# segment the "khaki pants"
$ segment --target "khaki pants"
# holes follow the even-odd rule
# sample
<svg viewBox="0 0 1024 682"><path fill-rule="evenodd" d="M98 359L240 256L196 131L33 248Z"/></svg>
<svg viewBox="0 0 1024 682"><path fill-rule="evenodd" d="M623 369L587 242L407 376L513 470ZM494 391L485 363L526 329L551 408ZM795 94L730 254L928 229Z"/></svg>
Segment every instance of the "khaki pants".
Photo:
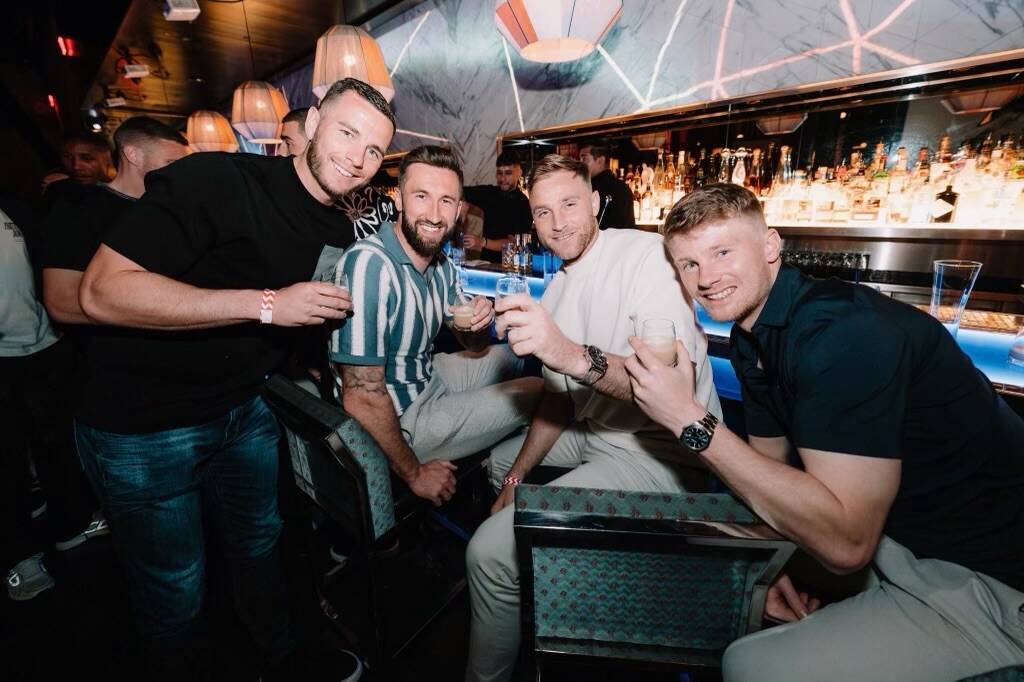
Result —
<svg viewBox="0 0 1024 682"><path fill-rule="evenodd" d="M466 675L467 680L493 681L510 679L520 648L520 603L519 576L513 526L513 506L508 506L484 522L474 535L467 550L467 569L471 603L470 649ZM563 433L542 462L546 466L567 467L573 470L554 481L553 485L622 490L660 492L701 491L707 489L708 475L706 470L683 465L679 461L679 447L671 442L652 444L647 452L628 451L610 444L590 432L584 424L575 424ZM493 449L490 458L491 480L500 482L518 454L525 435L506 441Z"/></svg>
<svg viewBox="0 0 1024 682"><path fill-rule="evenodd" d="M400 417L400 424L407 441L421 462L437 459L455 460L486 449L518 429L529 424L542 391L543 381L536 377L521 377L524 361L513 354L506 345L494 345L483 351L435 355L433 359L434 373L427 387Z"/></svg>
<svg viewBox="0 0 1024 682"><path fill-rule="evenodd" d="M918 560L907 548L884 536L874 556L874 571L868 587L858 595L826 607L803 620L752 634L733 643L724 654L723 675L725 682L805 682L863 682L868 680L910 682L935 682L952 681L1007 666L1024 664L1024 594L990 577L949 562L932 559Z"/></svg>

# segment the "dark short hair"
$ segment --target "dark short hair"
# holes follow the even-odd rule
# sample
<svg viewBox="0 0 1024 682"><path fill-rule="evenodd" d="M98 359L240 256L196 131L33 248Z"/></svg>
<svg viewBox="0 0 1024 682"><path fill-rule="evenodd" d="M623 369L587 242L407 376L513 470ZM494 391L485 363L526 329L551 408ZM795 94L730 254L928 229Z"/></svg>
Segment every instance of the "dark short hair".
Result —
<svg viewBox="0 0 1024 682"><path fill-rule="evenodd" d="M496 167L509 166L521 166L520 162L516 155L508 151L503 151L498 155L496 162Z"/></svg>
<svg viewBox="0 0 1024 682"><path fill-rule="evenodd" d="M145 116L136 116L126 120L118 127L113 136L116 154L120 157L125 146L131 144L139 144L145 141L166 140L188 147L188 141L182 134L169 126L153 118Z"/></svg>
<svg viewBox="0 0 1024 682"><path fill-rule="evenodd" d="M423 145L408 152L401 160L399 168L399 187L404 186L405 177L409 167L415 164L423 164L449 170L455 173L458 179L460 190L460 196L463 185L463 173L460 162L454 152L448 148L432 145Z"/></svg>
<svg viewBox="0 0 1024 682"><path fill-rule="evenodd" d="M388 118L392 125L393 129L397 128L396 120L391 106L380 92L363 81L353 78L344 78L332 84L319 103L318 108L321 108L332 100L341 96L346 92L352 91L367 101Z"/></svg>
<svg viewBox="0 0 1024 682"><path fill-rule="evenodd" d="M580 153L587 149L590 149L590 154L594 159L604 157L606 161L611 157L611 151L609 147L601 145L594 143L596 144L583 144L580 148Z"/></svg>
<svg viewBox="0 0 1024 682"><path fill-rule="evenodd" d="M530 174L527 184L527 189L531 191L535 184L547 176L560 171L568 171L580 178L589 186L590 182L590 176L586 165L580 161L567 156L556 154L551 154L544 157L535 165Z"/></svg>
<svg viewBox="0 0 1024 682"><path fill-rule="evenodd" d="M300 126L304 126L309 111L309 107L305 107L301 108L293 109L282 118L282 124L292 122L297 122Z"/></svg>
<svg viewBox="0 0 1024 682"><path fill-rule="evenodd" d="M763 217L761 205L756 195L747 188L731 183L717 183L707 185L688 194L673 206L665 219L664 234L667 237L673 234L684 234L706 223L733 218L744 215Z"/></svg>
<svg viewBox="0 0 1024 682"><path fill-rule="evenodd" d="M111 148L109 142L105 137L97 133L91 132L79 132L70 134L65 136L62 142L62 146L74 143L78 143L85 144L93 148L97 151L111 153Z"/></svg>

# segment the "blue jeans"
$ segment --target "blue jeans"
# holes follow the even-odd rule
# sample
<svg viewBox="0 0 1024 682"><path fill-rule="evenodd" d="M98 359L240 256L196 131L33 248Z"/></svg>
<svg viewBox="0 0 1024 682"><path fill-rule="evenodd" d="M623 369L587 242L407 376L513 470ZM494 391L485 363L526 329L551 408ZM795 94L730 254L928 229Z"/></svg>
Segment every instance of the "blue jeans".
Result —
<svg viewBox="0 0 1024 682"><path fill-rule="evenodd" d="M289 622L286 591L277 546L282 523L277 509L278 423L261 397L255 397L220 418L206 424L143 434L119 434L100 431L76 422L76 442L86 470L112 529L114 541L127 575L136 614L137 627L147 646L150 667L157 678L195 679L209 675L209 641L201 614L205 582L205 548L202 519L204 505L221 535L238 612L271 662L284 658L296 648Z"/></svg>

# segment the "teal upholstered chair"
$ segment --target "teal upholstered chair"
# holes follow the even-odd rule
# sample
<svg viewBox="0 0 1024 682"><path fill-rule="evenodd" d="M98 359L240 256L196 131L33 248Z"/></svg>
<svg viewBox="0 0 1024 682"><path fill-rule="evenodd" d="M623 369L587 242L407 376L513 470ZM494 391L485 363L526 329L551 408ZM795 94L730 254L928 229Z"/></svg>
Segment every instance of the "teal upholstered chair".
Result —
<svg viewBox="0 0 1024 682"><path fill-rule="evenodd" d="M426 625L414 630L409 639L394 641L395 629L382 596L388 589L383 583L385 557L394 554L399 535L408 523L423 519L431 509L429 503L415 496L400 482L392 480L386 456L355 419L346 414L338 405L323 399L281 375L274 375L268 382L264 395L281 424L290 456L296 484L316 505L340 527L352 545L345 548L351 554L343 569L328 561L320 572L314 565L317 590L323 610L353 640L359 639L332 605L334 587L345 571L358 571L357 578L367 588L362 593L368 600L372 621L372 641L360 648L373 664L386 666ZM428 616L428 624L465 584L463 577ZM463 465L459 471L464 476L471 475L472 467ZM326 553L310 552L314 556Z"/></svg>
<svg viewBox="0 0 1024 682"><path fill-rule="evenodd" d="M630 666L681 668L718 667L722 653L732 641L759 628L768 587L796 548L754 517L752 512L728 494L660 494L546 486L523 485L516 489L515 533L521 573L524 668L540 674L548 658L606 659Z"/></svg>

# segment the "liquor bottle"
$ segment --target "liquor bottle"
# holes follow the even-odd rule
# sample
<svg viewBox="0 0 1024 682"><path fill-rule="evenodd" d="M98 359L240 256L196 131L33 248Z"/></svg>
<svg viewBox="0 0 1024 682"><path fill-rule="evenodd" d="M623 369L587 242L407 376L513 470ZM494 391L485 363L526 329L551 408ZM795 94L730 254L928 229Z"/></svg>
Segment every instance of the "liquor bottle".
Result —
<svg viewBox="0 0 1024 682"><path fill-rule="evenodd" d="M930 174L930 168L931 164L930 157L930 149L926 146L922 146L919 150L913 173L916 179L920 180L922 179L927 180Z"/></svg>
<svg viewBox="0 0 1024 682"><path fill-rule="evenodd" d="M698 188L702 187L707 184L710 173L710 163L707 154L707 150L701 147L699 159L696 165L695 178L695 186Z"/></svg>
<svg viewBox="0 0 1024 682"><path fill-rule="evenodd" d="M939 150L936 154L936 160L940 163L951 163L953 159L953 154L951 148L951 140L949 135L943 135L940 140L939 146Z"/></svg>
<svg viewBox="0 0 1024 682"><path fill-rule="evenodd" d="M633 165L629 164L627 168L625 180L626 184L631 184L634 178L634 174Z"/></svg>
<svg viewBox="0 0 1024 682"><path fill-rule="evenodd" d="M896 175L905 175L908 170L908 166L907 151L905 146L900 146L897 150L895 162L893 166L892 173Z"/></svg>
<svg viewBox="0 0 1024 682"><path fill-rule="evenodd" d="M665 178L665 167L663 161L662 151L659 148L657 156L657 162L654 170L653 181L653 187L660 189L663 187Z"/></svg>
<svg viewBox="0 0 1024 682"><path fill-rule="evenodd" d="M747 177L746 160L748 153L746 148L738 148L733 156L734 161L734 165L730 179L732 183L741 186L745 186Z"/></svg>
<svg viewBox="0 0 1024 682"><path fill-rule="evenodd" d="M978 150L976 167L980 170L988 166L991 160L993 152L993 140L991 132L989 132Z"/></svg>
<svg viewBox="0 0 1024 682"><path fill-rule="evenodd" d="M634 219L638 222L641 218L641 195L639 191L639 181L638 176L634 176L632 187Z"/></svg>
<svg viewBox="0 0 1024 682"><path fill-rule="evenodd" d="M835 173L836 179L840 184L845 184L848 178L849 171L846 157L843 157L840 164L836 169Z"/></svg>
<svg viewBox="0 0 1024 682"><path fill-rule="evenodd" d="M755 195L760 196L761 191L762 155L760 148L754 148L751 153L751 157L750 168L746 180L747 185Z"/></svg>
<svg viewBox="0 0 1024 682"><path fill-rule="evenodd" d="M648 184L641 198L641 220L645 222L649 222L653 220L653 193L650 184Z"/></svg>
<svg viewBox="0 0 1024 682"><path fill-rule="evenodd" d="M771 192L773 180L775 176L775 171L777 160L777 150L774 142L770 142L762 161L759 176L759 184L761 195L766 196Z"/></svg>
<svg viewBox="0 0 1024 682"><path fill-rule="evenodd" d="M663 187L668 190L674 189L677 170L674 160L674 158L669 149L666 149L666 155L668 159L668 163L665 170L665 175L663 183Z"/></svg>
<svg viewBox="0 0 1024 682"><path fill-rule="evenodd" d="M948 223L952 222L959 194L952 189L952 185L947 185L946 189L939 193L935 197L935 201L932 206L931 221L935 223Z"/></svg>
<svg viewBox="0 0 1024 682"><path fill-rule="evenodd" d="M717 181L721 183L727 183L731 181L732 170L735 164L735 160L733 152L730 148L726 147L721 150L721 159L719 169L717 176Z"/></svg>
<svg viewBox="0 0 1024 682"><path fill-rule="evenodd" d="M782 145L780 149L780 165L775 180L779 184L787 184L791 182L793 178L793 172L791 156L791 148L787 145Z"/></svg>
<svg viewBox="0 0 1024 682"><path fill-rule="evenodd" d="M885 146L884 141L879 141L876 145L874 155L871 166L871 177L888 177L888 158Z"/></svg>
<svg viewBox="0 0 1024 682"><path fill-rule="evenodd" d="M618 176L617 176L619 180L624 182L625 180L625 168L621 166L620 166L618 170Z"/></svg>

